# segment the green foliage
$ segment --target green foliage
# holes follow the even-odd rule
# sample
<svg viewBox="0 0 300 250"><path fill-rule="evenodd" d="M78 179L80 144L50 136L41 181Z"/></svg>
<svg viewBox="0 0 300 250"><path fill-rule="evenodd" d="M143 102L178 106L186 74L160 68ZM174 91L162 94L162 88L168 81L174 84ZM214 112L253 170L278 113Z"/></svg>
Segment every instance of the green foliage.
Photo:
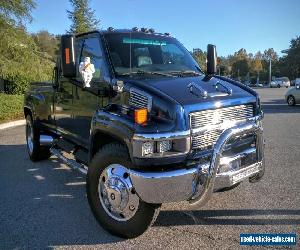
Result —
<svg viewBox="0 0 300 250"><path fill-rule="evenodd" d="M192 55L199 65L203 71L206 71L206 59L207 55L205 51L204 53L201 49L194 49L192 53Z"/></svg>
<svg viewBox="0 0 300 250"><path fill-rule="evenodd" d="M31 10L35 7L35 3L34 0L3 0L1 1L0 2L0 18L7 21L8 22L13 23L17 20L20 24L21 23L25 20L27 20L31 21L31 19L32 19L30 14Z"/></svg>
<svg viewBox="0 0 300 250"><path fill-rule="evenodd" d="M58 35L53 35L49 33L49 32L45 30L42 30L34 34L32 34L32 37L34 41L38 47L39 51L43 52L45 57L49 57L53 62L56 62L57 55L58 55L60 40L60 36Z"/></svg>
<svg viewBox="0 0 300 250"><path fill-rule="evenodd" d="M290 41L290 46L288 50L287 51L287 55L280 59L279 66L281 68L284 73L285 76L289 76L291 80L300 77L300 36L299 36Z"/></svg>
<svg viewBox="0 0 300 250"><path fill-rule="evenodd" d="M265 61L269 61L271 59L273 61L278 61L278 55L274 50L273 48L268 48L270 49L265 50L263 55L262 56Z"/></svg>
<svg viewBox="0 0 300 250"><path fill-rule="evenodd" d="M73 6L73 10L72 11L68 10L67 9L68 17L72 22L69 32L70 33L79 34L77 33L82 33L90 31L97 29L100 23L100 20L95 18L95 11L90 8L89 5L89 0L69 0L72 6Z"/></svg>
<svg viewBox="0 0 300 250"><path fill-rule="evenodd" d="M233 77L234 77L240 80L241 76L243 78L246 76L250 69L249 66L249 61L245 58L243 59L235 60L232 65L232 73Z"/></svg>
<svg viewBox="0 0 300 250"><path fill-rule="evenodd" d="M23 99L24 99L23 95L9 95L0 93L0 123L20 118L23 116Z"/></svg>
<svg viewBox="0 0 300 250"><path fill-rule="evenodd" d="M269 77L269 65L270 59L272 62L272 76L278 77L285 76L289 77L290 79L294 79L300 76L300 36L295 39L292 39L290 43L290 48L287 52L287 55L281 58L279 58L277 53L275 52L273 48L269 48L262 53L259 51L254 55L250 53L248 54L246 50L243 48L233 54L226 57L218 57L218 66L218 72L222 75L228 76L242 81L252 79L250 80L255 82L259 79L260 82L267 82ZM204 70L206 67L206 52L199 49L194 49L192 54L195 59Z"/></svg>
<svg viewBox="0 0 300 250"><path fill-rule="evenodd" d="M10 86L9 93L14 94L20 94L24 92L31 81L42 81L51 79L52 71L54 64L39 51L31 36L27 34L23 28L0 20L0 78L4 79L10 82Z"/></svg>
<svg viewBox="0 0 300 250"><path fill-rule="evenodd" d="M51 79L53 64L45 54L41 52L31 36L26 31L22 23L27 20L31 20L30 12L35 5L34 0L12 0L8 1L0 1L0 78L1 78L10 82L8 92L12 94L19 94L24 93L31 81L39 81Z"/></svg>

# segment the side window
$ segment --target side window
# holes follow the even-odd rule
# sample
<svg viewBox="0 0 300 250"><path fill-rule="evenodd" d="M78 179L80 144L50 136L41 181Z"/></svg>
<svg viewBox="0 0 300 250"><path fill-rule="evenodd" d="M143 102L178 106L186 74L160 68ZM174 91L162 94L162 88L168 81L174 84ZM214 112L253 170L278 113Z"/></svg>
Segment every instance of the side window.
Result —
<svg viewBox="0 0 300 250"><path fill-rule="evenodd" d="M78 48L81 48L77 55L79 55L78 58L78 71L80 79L84 81L85 87L90 87L90 84L92 80L99 80L103 79L104 75L104 71L103 58L102 50L100 46L100 43L99 38L95 37L91 37L89 38L85 38L78 42Z"/></svg>
<svg viewBox="0 0 300 250"><path fill-rule="evenodd" d="M76 39L75 47L76 61L77 75L76 73L77 77L76 76L77 80L82 80L82 78L79 72L79 68L81 57L82 51L82 47L84 40L85 39Z"/></svg>

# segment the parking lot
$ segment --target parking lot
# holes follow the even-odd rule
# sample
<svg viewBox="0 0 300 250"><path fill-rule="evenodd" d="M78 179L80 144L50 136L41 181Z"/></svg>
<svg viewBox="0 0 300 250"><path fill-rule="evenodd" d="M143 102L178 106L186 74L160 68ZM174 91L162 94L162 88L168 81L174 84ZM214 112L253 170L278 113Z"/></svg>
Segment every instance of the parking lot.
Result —
<svg viewBox="0 0 300 250"><path fill-rule="evenodd" d="M137 249L145 248L158 249L234 249L239 248L239 234L248 232L297 233L299 242L300 223L300 106L288 107L284 100L285 87L279 89L256 89L260 94L265 114L264 125L266 144L266 172L262 181L256 184L244 183L232 191L221 193L216 193L207 205L201 208L190 207L184 203L167 204L163 206L160 215L152 228L143 235L135 239L126 240L115 237L106 232L98 225L91 212L85 195L85 176L73 171L53 158L47 161L32 163L27 156L23 126L0 131L0 249L31 249L58 248Z"/></svg>

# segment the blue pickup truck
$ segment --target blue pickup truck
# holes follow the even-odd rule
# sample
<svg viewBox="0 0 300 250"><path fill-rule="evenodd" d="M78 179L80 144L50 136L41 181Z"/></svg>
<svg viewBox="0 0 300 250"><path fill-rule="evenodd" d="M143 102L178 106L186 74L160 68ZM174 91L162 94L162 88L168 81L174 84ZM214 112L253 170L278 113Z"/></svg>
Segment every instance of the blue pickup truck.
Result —
<svg viewBox="0 0 300 250"><path fill-rule="evenodd" d="M54 155L65 163L86 175L86 190L89 203L95 217L104 228L113 234L126 238L137 237L147 230L156 218L162 203L185 201L198 206L203 206L215 192L232 189L245 180L254 183L262 178L264 171L264 148L262 122L263 114L258 94L246 86L233 80L217 75L217 60L216 47L212 44L207 46L207 68L205 73L184 46L168 33L157 33L152 29L144 29L117 30L110 28L104 31L97 31L76 35L63 35L61 39L60 54L53 72L53 83L34 83L25 95L24 112L26 119L26 137L29 156L32 161L44 160Z"/></svg>

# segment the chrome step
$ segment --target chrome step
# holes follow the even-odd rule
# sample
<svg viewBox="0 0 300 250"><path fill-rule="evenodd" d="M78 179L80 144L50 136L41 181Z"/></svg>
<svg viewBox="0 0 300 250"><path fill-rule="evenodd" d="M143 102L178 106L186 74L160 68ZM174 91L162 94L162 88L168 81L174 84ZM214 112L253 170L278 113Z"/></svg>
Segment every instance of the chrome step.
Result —
<svg viewBox="0 0 300 250"><path fill-rule="evenodd" d="M83 174L87 174L87 166L84 165L80 163L76 162L76 160L66 157L61 150L57 149L53 147L51 147L50 150L51 154L55 155L56 157L73 169L78 171Z"/></svg>

